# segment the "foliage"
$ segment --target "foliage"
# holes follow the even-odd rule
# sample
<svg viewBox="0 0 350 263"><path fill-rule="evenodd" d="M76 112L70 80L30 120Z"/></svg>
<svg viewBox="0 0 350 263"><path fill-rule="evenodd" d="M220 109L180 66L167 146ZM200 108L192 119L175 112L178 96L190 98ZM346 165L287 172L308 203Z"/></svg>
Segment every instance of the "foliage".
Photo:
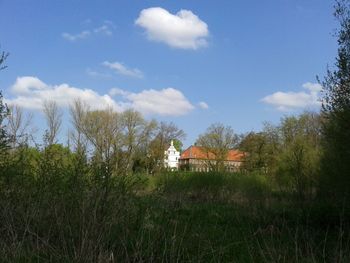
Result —
<svg viewBox="0 0 350 263"><path fill-rule="evenodd" d="M312 195L319 170L318 170L321 151L320 143L321 139L320 130L321 127L320 116L314 113L306 112L297 117L286 117L282 119L280 127L281 149L278 159L276 179L280 182L280 185L290 187L296 192L299 199L303 200Z"/></svg>
<svg viewBox="0 0 350 263"><path fill-rule="evenodd" d="M324 152L322 163L322 169L321 186L323 194L333 198L333 202L340 205L349 204L350 192L349 193L350 185L350 150L350 78L350 1L337 1L335 13L335 16L339 22L340 27L337 33L338 39L338 54L335 65L336 69L334 71L328 70L326 77L322 83L323 87L322 110L324 118L324 122L322 131L324 136L323 146Z"/></svg>
<svg viewBox="0 0 350 263"><path fill-rule="evenodd" d="M172 139L175 142L177 147L181 147L182 145L181 140L185 139L186 135L184 131L180 129L172 122L168 123L164 122L161 122L156 129L154 138L150 142L146 155L148 159L148 166L151 172L157 172L161 171L164 167L163 163L164 159L164 153L167 148L170 144Z"/></svg>
<svg viewBox="0 0 350 263"><path fill-rule="evenodd" d="M275 137L269 135L269 131L265 130L259 133L251 132L244 136L239 145L240 150L246 153L244 161L243 168L244 169L250 172L253 171L259 171L266 174L272 170L274 166L274 162L278 153L278 142L273 143L271 140Z"/></svg>
<svg viewBox="0 0 350 263"><path fill-rule="evenodd" d="M8 147L8 137L6 132L6 128L4 123L9 113L8 107L7 106L3 101L3 97L1 91L0 92L0 158L4 158L3 155ZM1 165L1 160L0 163Z"/></svg>
<svg viewBox="0 0 350 263"><path fill-rule="evenodd" d="M198 137L196 144L197 145L203 148L205 152L208 157L208 164L212 171L225 171L224 161L226 160L229 149L230 150L236 146L238 142L238 135L235 134L233 130L230 126L225 126L219 123L216 123L207 128L206 132ZM214 156L214 160L211 158L209 158L210 154Z"/></svg>

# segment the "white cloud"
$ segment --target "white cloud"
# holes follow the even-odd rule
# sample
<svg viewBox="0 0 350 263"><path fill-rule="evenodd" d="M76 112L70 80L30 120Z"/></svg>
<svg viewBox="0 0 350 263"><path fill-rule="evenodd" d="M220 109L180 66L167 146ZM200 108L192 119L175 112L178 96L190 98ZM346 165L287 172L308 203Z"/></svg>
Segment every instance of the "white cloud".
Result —
<svg viewBox="0 0 350 263"><path fill-rule="evenodd" d="M145 114L154 114L166 116L176 116L185 115L195 108L182 93L182 92L176 89L172 88L164 88L166 89L158 90L160 91L152 89L148 90L144 90L139 93L128 93L123 95L127 101L126 105L139 111Z"/></svg>
<svg viewBox="0 0 350 263"><path fill-rule="evenodd" d="M88 30L85 30L77 34L73 34L65 33L67 32L62 33L62 37L67 40L73 42L77 41L78 40L84 39L90 36L91 34L92 33Z"/></svg>
<svg viewBox="0 0 350 263"><path fill-rule="evenodd" d="M315 107L320 105L321 103L319 99L319 92L321 91L322 87L320 84L307 82L301 86L307 91L291 92L283 92L279 91L265 97L261 100L265 103L272 105L281 111L288 111L310 107Z"/></svg>
<svg viewBox="0 0 350 263"><path fill-rule="evenodd" d="M160 7L152 7L154 8L143 9L140 13L139 17L136 19L135 24L145 29L148 39L154 41L163 42L174 48L189 49L194 49L194 50L207 45L207 38L209 34L208 27L206 23L198 18L198 17L189 10L181 10L177 13L175 15Z"/></svg>
<svg viewBox="0 0 350 263"><path fill-rule="evenodd" d="M107 25L102 25L102 26L95 29L94 28L94 33L101 34L105 35L110 36L113 34L112 32Z"/></svg>
<svg viewBox="0 0 350 263"><path fill-rule="evenodd" d="M144 114L171 116L176 116L185 115L195 108L183 94L181 91L173 88L168 88L160 90L144 90L138 93L129 92L121 89L115 88L111 89L108 94L100 94L90 89L82 89L71 86L67 84L51 85L45 83L36 77L28 76L18 77L16 81L11 87L11 91L14 96L13 98L6 98L5 102L9 104L17 104L24 108L31 109L41 110L44 102L48 100L56 102L60 107L68 107L74 100L79 99L86 103L92 110L103 109L110 107L117 111L122 111L128 108L132 108L139 111ZM118 96L118 101L113 98L113 96Z"/></svg>
<svg viewBox="0 0 350 263"><path fill-rule="evenodd" d="M47 85L39 79L36 77L29 76L26 76L17 78L15 83L12 87L12 91L17 94L22 95L30 94L33 90L41 90L45 89Z"/></svg>
<svg viewBox="0 0 350 263"><path fill-rule="evenodd" d="M73 42L80 40L87 39L87 38L92 36L93 35L98 35L98 34L102 35L109 36L113 35L113 31L112 31L111 27L113 27L113 23L109 21L105 21L103 25L99 27L93 29L87 30L85 30L79 33L75 34L65 33L67 32L62 33L62 37L67 40ZM89 20L89 23L91 23L91 20Z"/></svg>
<svg viewBox="0 0 350 263"><path fill-rule="evenodd" d="M16 97L11 99L6 99L6 103L11 104L16 104L29 109L42 109L44 101L49 100L55 101L60 107L68 107L75 99L80 99L88 104L93 109L103 109L107 107L111 107L118 111L122 110L121 106L116 103L108 94L100 95L96 92L90 89L81 89L70 86L68 84L52 85L48 85L36 77L26 76L24 77L18 77L11 89L11 91Z"/></svg>
<svg viewBox="0 0 350 263"><path fill-rule="evenodd" d="M112 96L125 96L129 94L129 92L123 90L118 88L112 88L111 90L110 88L109 95Z"/></svg>
<svg viewBox="0 0 350 263"><path fill-rule="evenodd" d="M198 103L199 107L202 109L208 109L209 107L207 103L202 101Z"/></svg>
<svg viewBox="0 0 350 263"><path fill-rule="evenodd" d="M318 83L314 83L309 82L305 83L301 86L304 88L310 91L311 92L317 93L321 91L322 90L322 86Z"/></svg>
<svg viewBox="0 0 350 263"><path fill-rule="evenodd" d="M101 78L108 78L113 77L110 74L101 72L95 71L89 68L87 68L86 71L87 74L92 77Z"/></svg>
<svg viewBox="0 0 350 263"><path fill-rule="evenodd" d="M130 69L123 64L119 62L115 62L111 63L111 62L106 61L101 64L113 70L117 73L123 75L131 77L139 78L143 78L143 74L138 68Z"/></svg>

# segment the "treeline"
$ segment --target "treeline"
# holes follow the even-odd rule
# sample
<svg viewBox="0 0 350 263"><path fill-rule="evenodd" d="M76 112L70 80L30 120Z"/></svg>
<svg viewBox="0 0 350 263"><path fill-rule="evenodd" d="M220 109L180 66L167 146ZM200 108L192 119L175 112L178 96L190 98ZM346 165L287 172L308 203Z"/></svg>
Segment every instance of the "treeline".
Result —
<svg viewBox="0 0 350 263"><path fill-rule="evenodd" d="M344 0L337 2L335 14L341 25L338 33L339 50L334 70L329 70L323 82L322 109L320 113L305 112L297 116L286 116L277 125L265 124L263 130L239 136L228 125L214 124L198 137L196 144L218 157L213 168L216 173L205 174L163 173L164 151L171 139L175 139L175 146L179 149L186 134L174 124L145 119L134 109L119 113L110 110L92 110L82 102L76 101L70 108L71 129L65 145L58 143L58 135L62 122L62 113L55 102L46 102L43 108L47 128L41 144L34 139L30 123L31 116L16 106L6 107L0 92L0 248L1 262L118 262L123 260L127 262L232 261L242 261L273 262L278 261L349 262L350 169L350 1ZM241 174L222 174L225 155L233 146L246 153ZM0 56L0 70L7 56L3 52ZM141 174L152 174L157 176L145 176Z"/></svg>
<svg viewBox="0 0 350 263"><path fill-rule="evenodd" d="M265 122L263 130L257 133L253 132L247 134L240 143L240 149L247 153L243 168L249 172L255 172L264 174L275 180L281 188L287 191L295 191L300 199L310 199L315 193L319 182L320 162L322 154L322 120L321 115L313 112L305 112L297 116L283 117L278 125L273 125Z"/></svg>
<svg viewBox="0 0 350 263"><path fill-rule="evenodd" d="M129 110L119 113L108 108L104 110L90 110L89 106L80 101L75 101L70 108L71 126L69 130L66 145L57 144L62 123L62 112L55 102L46 102L43 106L43 112L46 123L46 128L41 144L33 135L34 128L30 126L33 115L24 113L22 108L16 105L8 107L0 100L2 109L1 144L9 159L14 158L17 152L25 148L29 148L39 154L48 149L54 148L58 151L62 150L78 156L91 164L104 166L109 177L113 175L126 175L137 172L155 173L163 168L164 151L172 139L178 149L182 147L181 140L185 139L185 133L174 124L164 122L158 123L154 120L148 121L137 111Z"/></svg>

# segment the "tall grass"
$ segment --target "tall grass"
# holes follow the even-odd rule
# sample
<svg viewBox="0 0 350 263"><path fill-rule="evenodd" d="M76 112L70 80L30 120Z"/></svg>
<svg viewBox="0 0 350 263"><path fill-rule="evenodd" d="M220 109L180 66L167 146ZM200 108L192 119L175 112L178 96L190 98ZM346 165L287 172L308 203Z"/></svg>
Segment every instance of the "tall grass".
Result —
<svg viewBox="0 0 350 263"><path fill-rule="evenodd" d="M0 262L7 262L348 262L350 258L349 244L350 240L349 224L344 215L339 217L335 214L323 222L321 216L326 214L323 207L313 205L308 209L300 208L284 193L280 195L273 181L262 175L254 174L184 173L163 173L156 176L139 175L106 177L105 172L81 163L72 155L73 162L56 159L54 163L34 155L13 162L0 172ZM36 169L27 168L37 161Z"/></svg>
<svg viewBox="0 0 350 263"><path fill-rule="evenodd" d="M176 173L169 173L163 174L155 178L157 189L165 195L190 200L201 202L206 201L236 202L255 201L263 200L269 196L273 188L271 184L267 181L265 176L257 174L225 173L216 173L212 172L208 173L192 172L185 173L183 172L178 172Z"/></svg>

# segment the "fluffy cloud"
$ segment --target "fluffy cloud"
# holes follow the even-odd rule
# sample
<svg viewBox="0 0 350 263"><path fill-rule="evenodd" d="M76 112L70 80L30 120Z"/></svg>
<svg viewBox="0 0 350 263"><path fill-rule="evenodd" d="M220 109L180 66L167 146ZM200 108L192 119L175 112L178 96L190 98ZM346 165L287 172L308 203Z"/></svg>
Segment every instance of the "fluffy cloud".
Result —
<svg viewBox="0 0 350 263"><path fill-rule="evenodd" d="M48 85L36 77L28 76L18 77L16 81L11 88L14 98L8 98L4 101L9 104L16 104L28 109L42 109L43 103L47 100L55 101L60 107L68 107L74 100L79 99L83 101L89 105L91 109L103 109L110 107L117 111L122 111L129 108L137 110L144 114L171 116L177 116L184 115L190 112L194 107L183 94L181 91L173 88L168 88L160 90L144 90L138 93L134 93L115 88L111 89L108 94L101 95L90 89L82 89L70 86L68 84L52 85ZM117 101L112 97L118 97Z"/></svg>
<svg viewBox="0 0 350 263"><path fill-rule="evenodd" d="M131 77L139 78L143 78L143 74L140 70L136 68L134 69L130 69L123 64L119 62L110 62L106 61L101 64L113 70L117 73L123 75Z"/></svg>
<svg viewBox="0 0 350 263"><path fill-rule="evenodd" d="M189 49L194 49L194 50L207 45L207 38L209 34L208 27L206 23L198 18L195 14L188 10L181 10L177 13L175 15L160 7L155 7L153 8L143 9L140 13L138 18L136 19L135 24L145 29L148 39L154 41L163 42L174 48Z"/></svg>
<svg viewBox="0 0 350 263"><path fill-rule="evenodd" d="M143 91L139 93L129 93L118 89L118 94L124 97L127 101L126 106L137 110L145 114L153 114L167 116L177 116L184 115L194 109L194 107L180 91L176 89L172 88L168 88L157 91L153 89Z"/></svg>
<svg viewBox="0 0 350 263"><path fill-rule="evenodd" d="M65 33L67 32L62 33L62 37L67 40L73 42L85 39L95 34L96 35L101 34L99 35L111 36L113 33L110 27L114 24L113 23L109 21L105 21L103 25L99 27L89 30L85 30L79 33L75 34Z"/></svg>
<svg viewBox="0 0 350 263"><path fill-rule="evenodd" d="M202 109L208 109L209 107L207 103L202 101L198 103L198 106Z"/></svg>
<svg viewBox="0 0 350 263"><path fill-rule="evenodd" d="M43 101L50 100L54 101L61 107L68 107L75 99L80 99L88 104L93 109L103 109L107 107L111 107L118 111L122 110L121 106L116 103L108 94L100 95L96 92L90 89L81 89L70 86L68 84L52 85L46 84L36 77L29 76L19 77L11 88L11 92L16 96L12 99L6 99L6 103L11 104L16 104L29 109L42 109Z"/></svg>
<svg viewBox="0 0 350 263"><path fill-rule="evenodd" d="M299 109L307 107L314 107L320 105L319 96L319 92L321 91L322 87L320 84L307 82L301 86L307 91L293 92L276 92L263 98L262 101L265 103L272 105L281 111L287 111Z"/></svg>

